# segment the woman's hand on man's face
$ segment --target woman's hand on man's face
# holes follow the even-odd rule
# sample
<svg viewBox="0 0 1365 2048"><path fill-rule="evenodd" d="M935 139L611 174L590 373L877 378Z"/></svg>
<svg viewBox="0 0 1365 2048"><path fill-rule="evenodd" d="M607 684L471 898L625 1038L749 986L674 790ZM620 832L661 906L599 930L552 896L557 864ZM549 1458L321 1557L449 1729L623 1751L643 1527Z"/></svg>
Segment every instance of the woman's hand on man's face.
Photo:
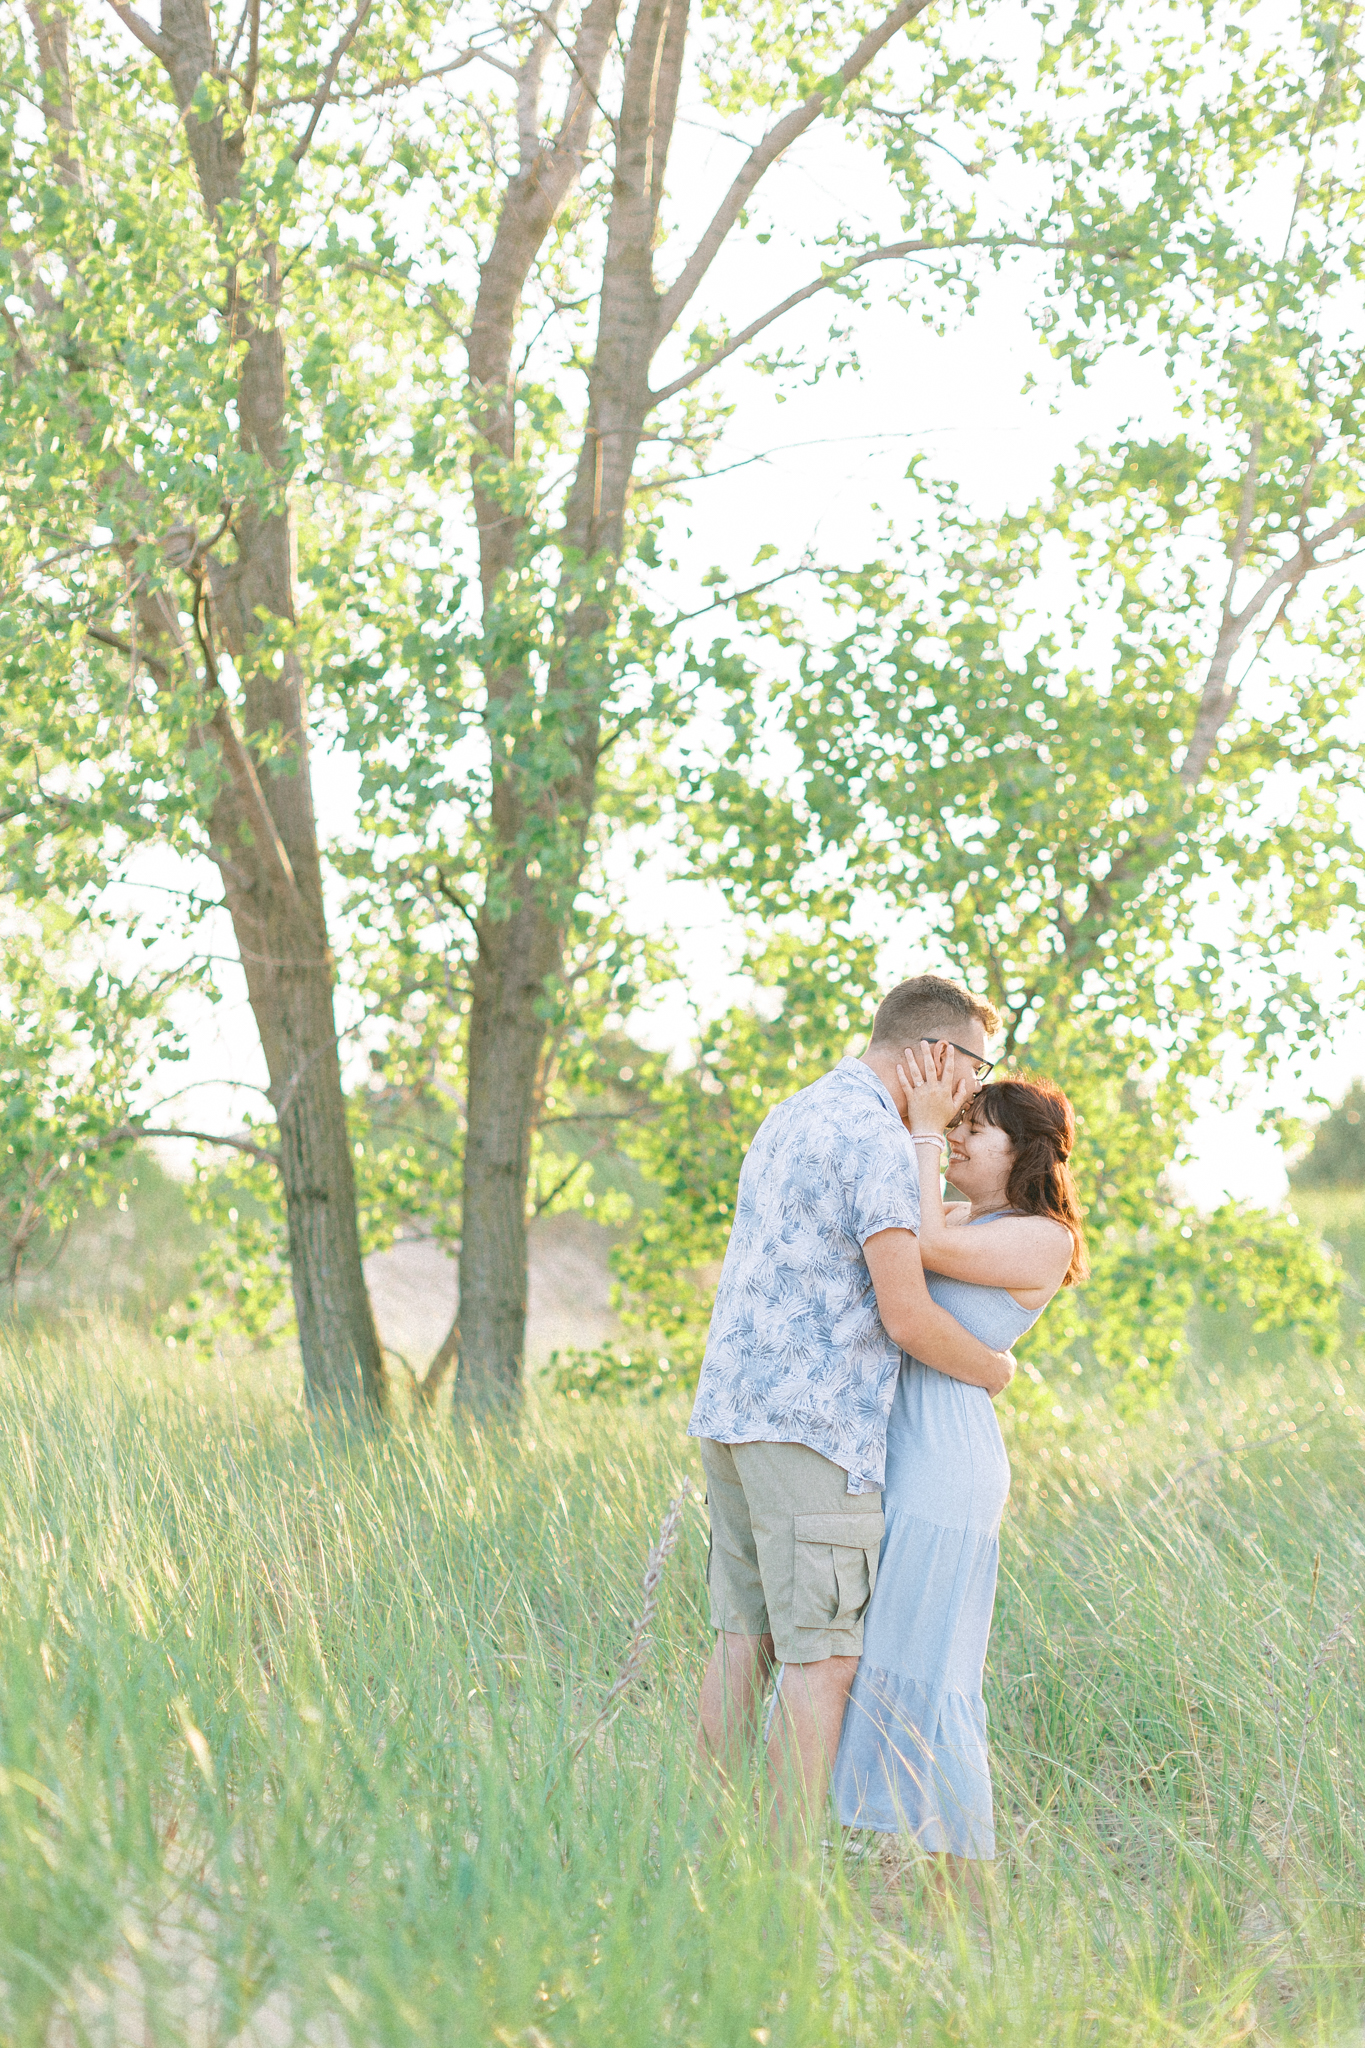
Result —
<svg viewBox="0 0 1365 2048"><path fill-rule="evenodd" d="M934 1044L922 1039L918 1051L907 1047L895 1070L907 1097L906 1123L913 1135L941 1136L973 1098L977 1087L972 1073L956 1074L957 1063L954 1048L945 1041Z"/></svg>

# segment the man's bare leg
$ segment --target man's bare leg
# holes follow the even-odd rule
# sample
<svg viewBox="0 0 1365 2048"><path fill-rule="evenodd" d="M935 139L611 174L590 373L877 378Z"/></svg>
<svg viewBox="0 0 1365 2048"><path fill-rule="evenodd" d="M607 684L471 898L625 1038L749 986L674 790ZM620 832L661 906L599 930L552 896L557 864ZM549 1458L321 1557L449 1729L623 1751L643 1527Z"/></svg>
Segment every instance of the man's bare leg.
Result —
<svg viewBox="0 0 1365 2048"><path fill-rule="evenodd" d="M855 1656L835 1656L814 1663L784 1666L778 1705L768 1743L769 1772L775 1788L778 1814L783 1821L801 1821L812 1844L819 1840L831 1768L838 1745L848 1697L859 1661Z"/></svg>
<svg viewBox="0 0 1365 2048"><path fill-rule="evenodd" d="M721 1631L717 1636L715 1648L702 1683L697 1744L699 1756L712 1762L726 1783L758 1729L761 1704L774 1670L774 1649L772 1635L753 1636Z"/></svg>

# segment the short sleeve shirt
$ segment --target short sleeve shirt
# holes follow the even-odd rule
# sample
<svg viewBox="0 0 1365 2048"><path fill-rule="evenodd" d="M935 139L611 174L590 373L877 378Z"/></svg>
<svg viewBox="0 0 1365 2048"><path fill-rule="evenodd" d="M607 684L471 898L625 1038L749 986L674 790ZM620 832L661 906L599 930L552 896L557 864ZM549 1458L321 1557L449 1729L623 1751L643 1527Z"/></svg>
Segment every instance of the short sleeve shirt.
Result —
<svg viewBox="0 0 1365 2048"><path fill-rule="evenodd" d="M881 1323L863 1244L885 1228L919 1229L919 1184L913 1149L890 1094L867 1065L850 1057L831 1072L769 1112L750 1145L740 1174L735 1215L713 1312L689 1433L729 1444L768 1441L803 1444L846 1470L850 1494L877 1489L884 1479L886 1426L902 1353Z"/></svg>

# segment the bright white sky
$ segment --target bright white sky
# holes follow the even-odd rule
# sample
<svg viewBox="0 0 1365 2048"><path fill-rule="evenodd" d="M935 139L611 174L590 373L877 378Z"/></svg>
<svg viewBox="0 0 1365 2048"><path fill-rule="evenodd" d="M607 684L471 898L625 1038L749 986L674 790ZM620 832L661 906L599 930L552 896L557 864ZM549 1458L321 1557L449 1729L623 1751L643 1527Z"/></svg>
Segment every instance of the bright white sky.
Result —
<svg viewBox="0 0 1365 2048"><path fill-rule="evenodd" d="M944 339L884 303L865 318L860 331L861 376L785 388L728 365L724 389L740 406L713 466L741 465L696 486L690 509L673 514L665 545L680 560L680 596L696 592L701 572L717 562L740 574L763 542L773 542L785 562L811 552L824 561L858 562L879 551L889 518L913 508L904 473L912 454L926 450L934 469L957 480L968 503L982 515L1025 503L1045 490L1056 465L1083 438L1106 439L1129 421L1159 435L1172 427L1171 393L1154 357L1118 356L1081 392L1032 337L1025 313L1029 284L1028 260L988 284L975 314ZM1267 1107L1302 1112L1310 1090L1334 1099L1365 1066L1365 1022L1346 1022L1301 1079L1284 1072L1244 1078L1242 1099L1233 1110L1209 1109L1195 1127L1184 1182L1189 1198L1208 1206L1227 1196L1276 1204L1286 1186L1278 1145L1255 1128ZM806 144L773 174L767 200L782 227L811 236L822 221L865 216L891 240L896 224L873 159L828 134ZM221 1084L265 1078L238 971L226 963L219 971L226 1001L196 1023L192 1061L168 1085L196 1084L177 1111L188 1125L230 1129L246 1100ZM679 941L688 990L703 1009L719 1008L737 992L727 970L731 949L719 904L702 889L650 872L632 886L632 913L642 927L670 929ZM721 261L708 297L737 327L814 273L812 263L778 231L759 279L751 248ZM688 215L703 218L738 161L735 145L719 137L707 109L680 130L671 189L689 195ZM352 782L345 762L316 762L323 834L347 837L352 817ZM668 992L631 1026L653 1044L684 1047L691 1017L679 988ZM817 299L773 333L789 347L823 339L834 303ZM1316 947L1304 964L1330 976L1327 951ZM914 969L899 956L887 964L892 977ZM1037 388L1020 395L1030 373Z"/></svg>

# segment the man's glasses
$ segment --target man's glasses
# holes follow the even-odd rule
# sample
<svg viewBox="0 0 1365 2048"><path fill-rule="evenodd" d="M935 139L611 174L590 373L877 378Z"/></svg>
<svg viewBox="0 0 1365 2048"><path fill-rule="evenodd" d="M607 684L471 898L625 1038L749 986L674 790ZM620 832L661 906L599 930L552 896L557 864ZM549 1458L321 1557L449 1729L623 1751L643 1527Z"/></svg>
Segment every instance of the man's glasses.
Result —
<svg viewBox="0 0 1365 2048"><path fill-rule="evenodd" d="M949 1041L951 1048L969 1062L974 1076L979 1081L984 1081L993 1069L995 1062L973 1054L967 1050Z"/></svg>

